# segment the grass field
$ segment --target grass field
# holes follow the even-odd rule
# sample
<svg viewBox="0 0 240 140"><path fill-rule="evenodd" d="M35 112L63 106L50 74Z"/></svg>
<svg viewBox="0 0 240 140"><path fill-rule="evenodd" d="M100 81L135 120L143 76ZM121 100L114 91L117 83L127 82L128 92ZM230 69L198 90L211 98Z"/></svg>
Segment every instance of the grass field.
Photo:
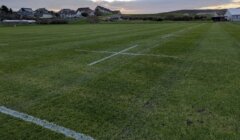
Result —
<svg viewBox="0 0 240 140"><path fill-rule="evenodd" d="M228 23L164 23L160 24L107 24L85 25L63 25L4 27L0 27L0 106L4 106L54 123L101 140L139 140L144 139L148 140L169 139L193 140L197 139L212 140L229 139L236 140L240 138L240 25ZM48 140L58 139L56 140L71 139L36 125L0 113L0 140L7 140ZM99 60L103 60L93 65L88 65Z"/></svg>

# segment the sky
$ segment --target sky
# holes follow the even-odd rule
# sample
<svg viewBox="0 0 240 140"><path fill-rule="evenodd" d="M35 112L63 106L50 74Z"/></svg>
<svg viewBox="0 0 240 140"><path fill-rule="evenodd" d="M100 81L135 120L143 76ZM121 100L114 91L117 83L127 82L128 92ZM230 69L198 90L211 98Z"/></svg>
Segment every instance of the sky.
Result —
<svg viewBox="0 0 240 140"><path fill-rule="evenodd" d="M157 13L170 11L174 10L185 9L203 9L226 8L233 8L240 7L240 0L0 0L0 5L5 5L16 10L17 10L22 7L26 7L27 8L29 7L35 9L44 7L50 10L52 10L56 11L63 8L67 8L76 9L80 7L89 7L93 9L98 5L103 6L109 8L113 10L121 10L122 13L134 14L135 13L141 14L144 13Z"/></svg>

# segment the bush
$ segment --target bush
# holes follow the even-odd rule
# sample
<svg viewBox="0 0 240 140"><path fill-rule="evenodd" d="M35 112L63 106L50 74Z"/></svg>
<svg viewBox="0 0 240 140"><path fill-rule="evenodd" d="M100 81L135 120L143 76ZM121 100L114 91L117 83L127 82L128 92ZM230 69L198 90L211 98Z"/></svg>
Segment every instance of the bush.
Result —
<svg viewBox="0 0 240 140"><path fill-rule="evenodd" d="M127 20L136 20L151 21L161 21L164 20L160 17L156 17L158 16L155 17L151 16L123 16L122 19Z"/></svg>
<svg viewBox="0 0 240 140"><path fill-rule="evenodd" d="M171 15L167 16L164 18L165 20L178 21L190 21L194 20L194 18L190 16L176 16Z"/></svg>
<svg viewBox="0 0 240 140"><path fill-rule="evenodd" d="M96 16L89 16L91 17L87 17L87 22L92 23L93 24L101 22L100 21L98 17Z"/></svg>

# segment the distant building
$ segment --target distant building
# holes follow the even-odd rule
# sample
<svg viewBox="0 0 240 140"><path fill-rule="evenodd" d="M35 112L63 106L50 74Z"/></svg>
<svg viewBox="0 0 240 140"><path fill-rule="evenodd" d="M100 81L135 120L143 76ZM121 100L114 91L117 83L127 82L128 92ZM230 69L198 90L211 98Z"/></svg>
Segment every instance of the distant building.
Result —
<svg viewBox="0 0 240 140"><path fill-rule="evenodd" d="M240 8L236 8L238 9L228 9L225 15L226 19L229 21L240 21Z"/></svg>
<svg viewBox="0 0 240 140"><path fill-rule="evenodd" d="M226 21L226 19L225 15L215 12L216 13L212 16L212 20L216 22L225 21Z"/></svg>
<svg viewBox="0 0 240 140"><path fill-rule="evenodd" d="M106 14L112 14L112 11L111 10L104 7L98 6L95 8L95 13L99 14L103 14L101 15Z"/></svg>
<svg viewBox="0 0 240 140"><path fill-rule="evenodd" d="M61 18L75 18L76 16L76 12L74 10L68 9L63 9L59 11L59 14Z"/></svg>
<svg viewBox="0 0 240 140"><path fill-rule="evenodd" d="M49 13L50 14L44 14L40 17L38 18L45 19L50 19L55 17L53 15Z"/></svg>
<svg viewBox="0 0 240 140"><path fill-rule="evenodd" d="M18 13L20 16L20 18L34 18L34 11L30 8L21 8L18 12Z"/></svg>
<svg viewBox="0 0 240 140"><path fill-rule="evenodd" d="M92 10L88 7L84 7L86 8L78 8L76 12L76 16L79 17L80 17L84 14L88 15L89 16L94 16L95 15L93 10Z"/></svg>
<svg viewBox="0 0 240 140"><path fill-rule="evenodd" d="M40 18L48 19L49 18L53 18L54 17L53 14L50 13L47 9L43 8L38 8L40 9L35 10L34 15L35 17Z"/></svg>
<svg viewBox="0 0 240 140"><path fill-rule="evenodd" d="M117 14L121 14L121 12L119 11L113 11L109 9L99 6L98 5L95 9L95 15L100 16L106 15Z"/></svg>

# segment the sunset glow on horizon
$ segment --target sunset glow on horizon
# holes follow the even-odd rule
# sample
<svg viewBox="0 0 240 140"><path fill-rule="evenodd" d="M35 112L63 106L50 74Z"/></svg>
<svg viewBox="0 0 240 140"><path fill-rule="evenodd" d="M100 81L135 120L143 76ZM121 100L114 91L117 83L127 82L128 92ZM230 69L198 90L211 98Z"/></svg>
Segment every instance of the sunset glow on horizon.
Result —
<svg viewBox="0 0 240 140"><path fill-rule="evenodd" d="M220 0L222 1L216 0L199 1L185 0L67 0L69 1L63 0L20 0L22 1L16 0L0 0L2 5L3 4L16 10L22 7L29 7L35 9L44 7L52 10L57 11L64 8L76 9L80 7L89 7L93 9L97 6L99 5L114 10L121 10L121 12L126 13L132 14L135 13L157 13L183 9L217 9L232 8L236 8L240 7L240 0Z"/></svg>

